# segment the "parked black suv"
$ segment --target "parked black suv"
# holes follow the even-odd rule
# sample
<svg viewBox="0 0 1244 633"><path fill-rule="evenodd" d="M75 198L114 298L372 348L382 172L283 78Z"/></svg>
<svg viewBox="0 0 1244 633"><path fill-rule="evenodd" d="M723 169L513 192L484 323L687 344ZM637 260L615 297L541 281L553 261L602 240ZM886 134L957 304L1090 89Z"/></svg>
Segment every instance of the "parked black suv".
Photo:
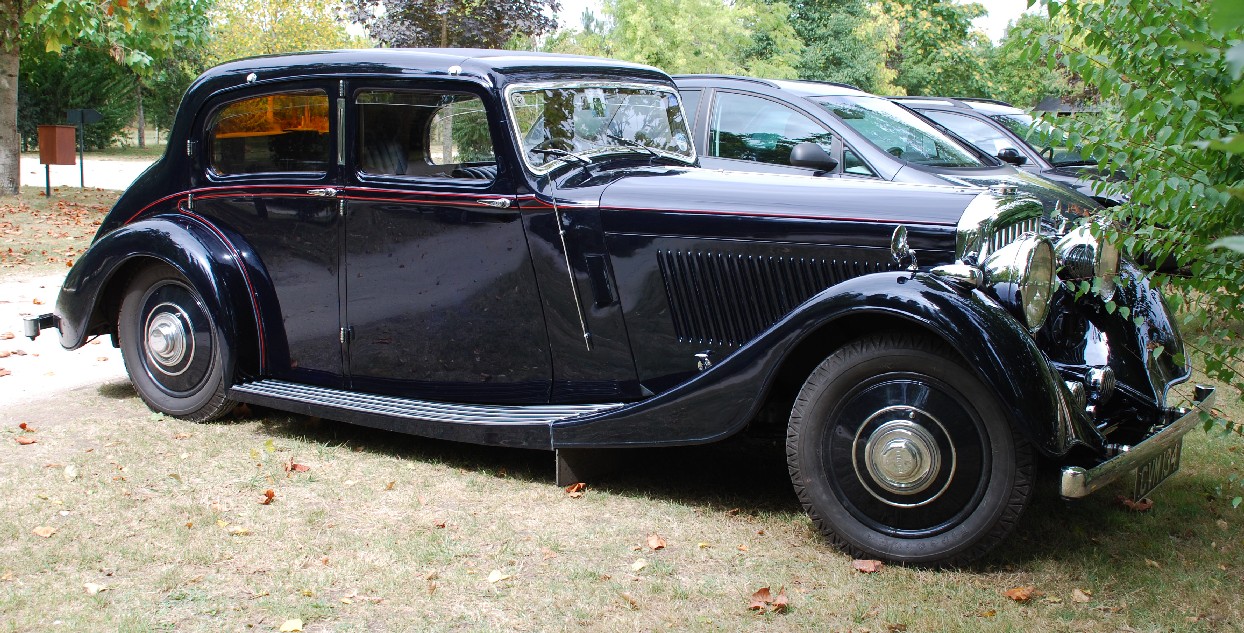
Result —
<svg viewBox="0 0 1244 633"><path fill-rule="evenodd" d="M931 97L890 97L929 118L986 152L1029 172L1071 187L1105 206L1113 206L1126 201L1126 197L1094 192L1096 174L1093 167L1097 161L1087 160L1079 153L1068 148L1055 131L1023 110L1001 101L978 99Z"/></svg>

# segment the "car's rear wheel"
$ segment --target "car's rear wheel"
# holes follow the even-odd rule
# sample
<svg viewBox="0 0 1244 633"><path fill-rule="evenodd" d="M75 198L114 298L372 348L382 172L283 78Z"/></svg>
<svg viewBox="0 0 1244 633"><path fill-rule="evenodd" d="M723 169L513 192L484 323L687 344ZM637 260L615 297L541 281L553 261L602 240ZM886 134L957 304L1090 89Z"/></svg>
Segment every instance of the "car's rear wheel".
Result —
<svg viewBox="0 0 1244 633"><path fill-rule="evenodd" d="M153 410L191 421L209 421L227 413L236 404L226 397L225 377L231 360L229 344L199 294L179 272L166 264L144 268L131 280L122 300L118 323L118 336L125 367L138 394Z"/></svg>
<svg viewBox="0 0 1244 633"><path fill-rule="evenodd" d="M787 445L788 467L800 501L817 526L837 546L855 556L916 564L960 564L981 556L1012 530L1031 495L1035 460L1030 444L1015 432L992 392L958 361L955 352L934 339L916 335L882 334L853 341L830 355L809 376L798 395L789 420Z"/></svg>

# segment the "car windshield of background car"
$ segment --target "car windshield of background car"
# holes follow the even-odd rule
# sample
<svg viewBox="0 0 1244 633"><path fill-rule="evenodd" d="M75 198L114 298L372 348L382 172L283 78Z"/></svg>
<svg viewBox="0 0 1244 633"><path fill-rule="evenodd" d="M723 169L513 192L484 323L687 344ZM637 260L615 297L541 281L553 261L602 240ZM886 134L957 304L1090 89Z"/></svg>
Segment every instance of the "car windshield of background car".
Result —
<svg viewBox="0 0 1244 633"><path fill-rule="evenodd" d="M931 167L978 168L987 166L970 151L911 112L883 98L848 96L824 96L809 98L815 103L841 119L876 146L906 162Z"/></svg>
<svg viewBox="0 0 1244 633"><path fill-rule="evenodd" d="M544 149L560 150L590 157L621 153L653 154L685 163L694 163L695 157L685 117L676 92L663 86L609 83L575 84L518 85L509 90L507 99L526 163L537 173L548 172L560 158L556 154L533 151Z"/></svg>
<svg viewBox="0 0 1244 633"><path fill-rule="evenodd" d="M1090 164L1095 161L1085 160L1077 147L1070 146L1062 133L1048 123L1026 114L991 115L991 117L1025 140L1028 144L1048 158L1050 163L1055 166L1066 166Z"/></svg>

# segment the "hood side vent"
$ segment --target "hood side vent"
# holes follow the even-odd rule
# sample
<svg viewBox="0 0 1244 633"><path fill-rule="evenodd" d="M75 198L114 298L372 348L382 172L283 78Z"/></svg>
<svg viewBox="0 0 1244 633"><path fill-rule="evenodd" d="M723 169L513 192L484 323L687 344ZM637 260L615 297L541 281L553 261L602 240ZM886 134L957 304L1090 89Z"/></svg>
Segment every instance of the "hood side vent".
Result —
<svg viewBox="0 0 1244 633"><path fill-rule="evenodd" d="M772 256L757 256L704 251L659 250L657 254L676 334L680 342L704 345L737 347L744 344L791 312L796 307L824 289L856 276L891 270L892 262L878 261Z"/></svg>

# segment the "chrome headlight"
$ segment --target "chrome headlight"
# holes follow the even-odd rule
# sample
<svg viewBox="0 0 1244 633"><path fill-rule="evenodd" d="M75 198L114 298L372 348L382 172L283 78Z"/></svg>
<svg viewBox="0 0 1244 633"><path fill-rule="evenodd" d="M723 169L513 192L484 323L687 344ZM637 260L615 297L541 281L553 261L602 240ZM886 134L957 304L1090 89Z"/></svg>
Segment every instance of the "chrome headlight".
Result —
<svg viewBox="0 0 1244 633"><path fill-rule="evenodd" d="M1054 249L1049 240L1036 234L1028 234L989 255L982 267L985 274L984 290L1009 309L1032 331L1039 330L1049 313L1056 282Z"/></svg>
<svg viewBox="0 0 1244 633"><path fill-rule="evenodd" d="M1119 252L1116 245L1094 236L1090 226L1081 226L1062 237L1055 247L1062 278L1072 282L1098 280L1097 294L1104 300L1109 301L1115 293L1115 281L1119 268Z"/></svg>

